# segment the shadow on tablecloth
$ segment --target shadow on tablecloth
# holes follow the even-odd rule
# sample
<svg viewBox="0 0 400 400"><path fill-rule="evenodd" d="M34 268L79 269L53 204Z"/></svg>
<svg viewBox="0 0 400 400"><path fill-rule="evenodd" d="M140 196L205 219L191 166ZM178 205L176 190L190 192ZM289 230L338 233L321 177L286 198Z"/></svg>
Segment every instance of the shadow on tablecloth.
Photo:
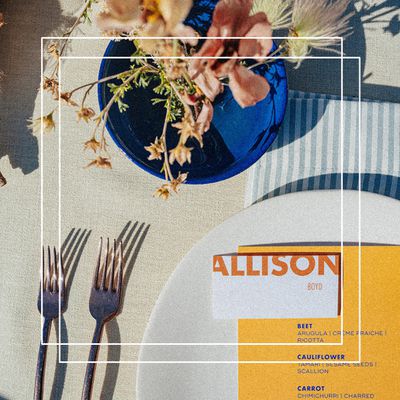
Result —
<svg viewBox="0 0 400 400"><path fill-rule="evenodd" d="M394 102L400 102L400 93L399 82L395 81L395 86L366 83L368 79L374 76L375 70L365 70L367 56L372 55L367 50L366 31L374 31L375 36L381 38L389 43L393 40L393 47L395 47L396 36L400 34L400 23L399 16L400 4L398 0L385 0L381 1L367 0L354 0L350 6L354 14L350 21L352 32L344 41L344 55L349 56L357 56L361 57L362 91L364 97L371 99ZM294 69L292 64L287 63L288 80L290 89L312 92L326 93L340 95L340 60L305 60L299 70ZM352 96L358 96L358 81L353 78L358 76L358 62L353 62L344 75L344 87L345 95ZM322 51L313 51L312 56L325 56L333 54ZM377 53L383 47L377 47Z"/></svg>
<svg viewBox="0 0 400 400"><path fill-rule="evenodd" d="M0 31L1 44L0 49L0 70L4 75L0 83L1 94L0 111L0 160L7 155L13 169L19 168L23 174L28 174L38 169L38 140L27 127L27 120L32 118L41 78L41 36L57 36L73 23L76 18L63 15L59 2L53 0L31 1L15 0L1 3L1 7L6 23Z"/></svg>
<svg viewBox="0 0 400 400"><path fill-rule="evenodd" d="M274 197L285 194L310 190L329 190L336 189L340 190L342 186L341 177L341 173L333 173L301 179L276 188L259 199L255 203ZM390 197L395 199L400 200L400 185L398 184L399 178L394 176L375 174L361 174L361 190ZM359 174L347 174L343 174L343 190L359 190Z"/></svg>

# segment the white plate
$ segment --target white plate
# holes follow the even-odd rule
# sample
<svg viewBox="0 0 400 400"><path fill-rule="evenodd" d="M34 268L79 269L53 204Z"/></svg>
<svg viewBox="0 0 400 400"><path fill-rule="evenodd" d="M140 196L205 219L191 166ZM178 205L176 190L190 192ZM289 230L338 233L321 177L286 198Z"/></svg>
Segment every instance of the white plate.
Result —
<svg viewBox="0 0 400 400"><path fill-rule="evenodd" d="M237 364L220 364L216 361L237 361L237 346L217 345L217 343L237 342L237 322L212 319L211 298L211 261L214 254L235 252L238 245L314 242L341 242L341 191L312 191L296 193L270 199L248 208L219 225L192 248L179 265L163 290L153 311L143 339L143 343L210 343L206 345L142 345L139 357L140 361L178 361L182 362L199 361L204 363L140 364L137 376L137 391L139 400L230 400L237 398ZM363 242L393 244L400 244L400 203L396 200L368 193L361 193L361 238ZM343 240L347 242L358 242L359 214L359 192L344 191L343 196Z"/></svg>

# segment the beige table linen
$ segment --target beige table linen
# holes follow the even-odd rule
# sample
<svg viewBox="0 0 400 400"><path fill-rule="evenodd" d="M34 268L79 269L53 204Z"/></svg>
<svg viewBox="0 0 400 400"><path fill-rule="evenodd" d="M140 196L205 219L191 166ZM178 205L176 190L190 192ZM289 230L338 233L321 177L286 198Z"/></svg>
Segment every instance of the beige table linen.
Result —
<svg viewBox="0 0 400 400"><path fill-rule="evenodd" d="M58 179L58 144L61 137L61 242L73 243L79 251L68 267L69 303L62 323L63 339L72 342L90 342L94 323L87 310L90 286L99 236L123 237L129 242L128 278L123 311L104 336L106 342L140 342L152 309L160 292L177 264L190 248L211 229L242 208L245 184L245 173L227 181L212 185L184 187L181 194L167 203L154 198L152 194L160 181L136 167L119 152L113 143L109 140L113 163L113 170L83 169L90 155L82 152L82 144L88 137L88 127L77 123L74 113L63 106L61 114L61 133L46 134L43 144L44 243L58 245L59 190ZM80 2L49 0L28 2L16 0L0 3L7 22L0 34L0 68L6 75L1 84L0 105L0 170L9 182L0 189L1 252L0 257L0 399L26 400L32 397L37 353L40 331L40 320L36 305L39 282L40 236L40 194L39 137L31 135L26 128L26 119L40 114L40 100L37 91L40 80L40 36L59 35L73 20L72 14L78 10ZM399 100L400 77L392 73L400 64L400 35L394 35L386 28L398 10L378 18L376 23L367 22L363 29L359 18L355 18L356 30L352 55L363 55L366 95L393 101ZM57 348L50 346L46 379L46 398L80 399L85 364L56 364ZM135 399L136 364L101 364L97 370L94 398ZM65 60L62 64L62 85L67 90L97 77L99 60ZM137 361L139 346L101 347L100 360ZM68 55L101 56L108 41L72 41ZM309 64L304 70L305 81L290 81L292 88L329 91L328 83L314 79L319 66ZM74 362L87 360L89 346L63 346L61 355ZM84 26L79 34L93 36L98 35L97 28ZM377 15L396 3L382 0L387 6L374 9ZM359 54L360 47L365 34L366 54ZM96 94L92 93L90 101L96 107ZM50 340L56 341L54 328Z"/></svg>

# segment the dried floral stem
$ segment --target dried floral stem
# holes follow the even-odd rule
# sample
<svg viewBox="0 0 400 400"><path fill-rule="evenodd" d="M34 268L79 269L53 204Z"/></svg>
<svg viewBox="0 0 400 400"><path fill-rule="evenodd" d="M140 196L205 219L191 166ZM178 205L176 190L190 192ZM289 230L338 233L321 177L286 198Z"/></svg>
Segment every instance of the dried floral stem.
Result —
<svg viewBox="0 0 400 400"><path fill-rule="evenodd" d="M85 92L83 97L82 98L81 104L81 108L83 108L87 97L89 94L91 90L95 85L97 83L93 83L95 84L90 85L86 91ZM100 83L99 81L98 83Z"/></svg>
<svg viewBox="0 0 400 400"><path fill-rule="evenodd" d="M178 89L173 81L168 79L168 81L170 85L177 97L181 100L182 104L186 105L186 104L183 99Z"/></svg>
<svg viewBox="0 0 400 400"><path fill-rule="evenodd" d="M127 70L120 73L99 79L86 84L80 86L75 88L69 92L71 95L75 92L80 90L86 87L90 86L92 87L97 84L106 82L110 80L115 79L119 77L123 74L130 72L130 70Z"/></svg>
<svg viewBox="0 0 400 400"><path fill-rule="evenodd" d="M103 124L101 130L100 137L101 149L107 152L106 147L105 134L104 136L105 130L105 125L108 117L109 111L117 99L119 95L118 93L115 93L104 108L98 115L96 125L92 135L92 137L95 137L97 129L98 129L101 123ZM132 75L125 80L121 85L128 85L135 77L135 76L132 72Z"/></svg>
<svg viewBox="0 0 400 400"><path fill-rule="evenodd" d="M126 70L121 73L106 77L81 86L72 90L70 93L71 94L77 91L86 87L87 87L87 89L82 97L81 106L83 108L87 97L95 85L98 84L104 83L111 80L116 79L122 75L127 73L131 71L130 70Z"/></svg>
<svg viewBox="0 0 400 400"><path fill-rule="evenodd" d="M62 56L65 50L69 38L77 26L80 24L83 17L88 10L91 6L93 2L93 0L87 0L81 12L73 24L68 31L64 32L64 34L62 35L64 39L59 40L59 43L63 40L63 43L60 49L59 56L60 57ZM57 74L59 66L60 60L58 59L55 66L50 78L54 78Z"/></svg>
<svg viewBox="0 0 400 400"><path fill-rule="evenodd" d="M262 61L256 63L246 68L249 70L252 70L257 67L262 65L266 65L272 62L275 62L276 58L275 56L280 53L285 54L286 50L286 40L284 46L282 43L278 46L279 47L267 56L272 58L265 59ZM219 78L219 79L225 87L230 85L226 82L223 82L229 77L227 76L223 76Z"/></svg>
<svg viewBox="0 0 400 400"><path fill-rule="evenodd" d="M75 88L71 92L59 93L58 71L60 60L68 44L68 38L79 24L88 20L92 5L99 0L83 0L83 8L74 23L58 42L51 43L48 49L56 64L53 74L44 80L44 87L56 99L58 95L71 107L80 107L70 96L79 91L81 98L80 108L77 112L78 118L95 124L91 139L84 143L84 148L94 151L97 157L87 165L111 169L111 160L102 153L108 154L105 132L111 108L114 103L122 114L130 105L126 95L129 91L139 88L143 90L152 89L156 96L150 100L153 105L162 105L166 113L160 138L156 137L144 149L149 152L148 160L158 160L162 165L161 173L165 176L165 181L154 195L166 199L173 193L178 193L180 185L187 181L188 172L179 172L175 178L171 170L176 163L183 167L185 163L190 164L195 141L203 148L203 134L210 129L214 113L213 101L223 90L223 86L228 85L237 103L243 108L255 105L269 94L270 87L265 78L249 71L261 65L268 65L289 54L288 60L302 58L314 48L326 49L336 44L330 38L348 32L348 21L351 14L343 15L351 0L256 0L251 12L249 8L254 1L218 0L209 32L223 33L227 24L233 23L232 33L241 32L241 36L250 37L252 29L257 25L258 32L263 30L265 37L272 37L272 30L284 28L289 30L288 36L299 39L282 41L274 51L270 52L270 41L256 40L253 54L246 54L246 60L252 60L253 65L238 57L232 62L217 60L210 63L194 59L189 62L182 59L181 55L215 56L241 54L242 40L211 40L196 47L197 39L183 43L175 38L178 28L182 29L181 22L185 21L193 0L181 0L185 6L168 10L172 5L163 4L159 1L106 1L106 7L99 15L98 22L104 32L116 32L132 40L136 49L130 60L131 65L127 71L90 82ZM97 115L93 108L84 106L95 84L105 83L109 89L111 98ZM161 44L152 42L146 47L139 38L142 33L146 36L155 29L172 40ZM167 148L168 123L177 130L177 143L175 147ZM308 39L315 36L329 37L324 42L318 42ZM46 116L50 128L54 127L51 113ZM191 27L185 26L185 32L190 36ZM163 57L159 60L157 54L174 58ZM137 14L132 8L140 7ZM268 55L268 60L259 58ZM113 31L120 25L121 30ZM194 30L192 36L198 35Z"/></svg>
<svg viewBox="0 0 400 400"><path fill-rule="evenodd" d="M179 99L186 110L188 111L193 115L192 109L188 106L185 100L183 99L181 94L173 81L169 80L168 81L171 86L171 87L176 95Z"/></svg>
<svg viewBox="0 0 400 400"><path fill-rule="evenodd" d="M87 91L85 92L84 99L85 99L92 88L97 84L99 84L107 82L111 80L121 78L119 77L123 76L133 71L130 69L120 72L120 73L109 76L90 82L75 88L69 92L70 95L84 88L89 87ZM159 71L150 64L146 62L145 61L143 66L146 66L149 70L149 72L153 72L155 73ZM84 103L84 100L81 102Z"/></svg>
<svg viewBox="0 0 400 400"><path fill-rule="evenodd" d="M81 12L70 29L63 34L63 37L67 37L71 35L76 27L78 26L82 18L88 10L92 4L93 2L93 0L87 0Z"/></svg>
<svg viewBox="0 0 400 400"><path fill-rule="evenodd" d="M142 61L141 59L141 62L142 66L148 68L149 71L148 72L158 73L160 72L159 69L158 69L143 59Z"/></svg>
<svg viewBox="0 0 400 400"><path fill-rule="evenodd" d="M191 78L190 77L188 72L184 72L183 75L183 77L188 84L190 88L190 89L195 90L195 86Z"/></svg>
<svg viewBox="0 0 400 400"><path fill-rule="evenodd" d="M167 101L167 108L165 116L163 128L162 133L160 139L161 139L163 143L164 155L164 171L166 180L172 180L173 178L168 159L168 152L166 140L166 136L168 124L170 118L171 102L169 98Z"/></svg>
<svg viewBox="0 0 400 400"><path fill-rule="evenodd" d="M280 44L276 50L271 53L268 57L275 57L272 59L273 58L265 59L265 60L254 64L248 67L249 70L251 70L261 65L270 64L268 63L275 62L276 58L275 56L280 53L281 53L284 55L286 51L286 46L287 44L285 40L284 44Z"/></svg>
<svg viewBox="0 0 400 400"><path fill-rule="evenodd" d="M99 117L99 118L107 114L108 114L109 111L111 107L119 96L119 93L115 93L108 103L107 104L105 108L100 112ZM123 82L120 86L125 86L129 84L135 77L133 73L132 75Z"/></svg>

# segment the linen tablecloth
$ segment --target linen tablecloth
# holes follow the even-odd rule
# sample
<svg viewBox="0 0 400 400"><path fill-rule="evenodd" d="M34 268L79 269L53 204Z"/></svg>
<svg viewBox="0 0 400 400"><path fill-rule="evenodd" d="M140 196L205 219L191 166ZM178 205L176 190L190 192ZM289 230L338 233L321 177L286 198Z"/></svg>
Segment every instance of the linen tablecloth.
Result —
<svg viewBox="0 0 400 400"><path fill-rule="evenodd" d="M185 187L180 197L164 204L150 196L160 181L135 167L127 160L117 156L118 152L112 142L110 148L114 161L114 169L110 171L83 170L86 160L82 152L82 144L88 136L87 127L76 123L75 114L64 111L62 126L62 242L75 243L82 252L78 261L69 265L69 303L63 324L67 328L68 340L90 341L94 323L88 312L88 298L99 235L117 237L122 234L130 236L132 242L138 231L141 238L146 227L150 227L136 256L131 258L134 262L127 287L124 310L105 335L104 341L140 341L157 298L176 265L192 246L212 228L241 209L243 205L246 173L216 185ZM60 35L72 22L82 4L80 0L54 0L32 1L15 0L0 3L7 23L0 32L0 68L6 75L0 83L0 170L7 178L8 184L0 190L1 251L0 256L0 399L25 400L32 397L40 327L39 315L36 304L39 281L40 233L40 179L39 158L40 140L26 128L26 119L38 116L40 103L37 90L40 80L40 36ZM384 30L397 13L392 11L372 24L362 22L367 16L364 11L352 21L356 33L345 44L347 54L362 56L365 95L394 101L399 92L400 78L393 74L400 61L399 45L400 35ZM46 387L46 399L80 399L85 364L56 364L56 347L49 348ZM57 187L58 133L45 137L45 243L58 244L58 208ZM97 368L94 398L135 399L136 364L103 365ZM329 82L319 78L326 66L312 61L302 67L303 79L297 81L290 70L290 87L314 92L330 90ZM97 76L98 61L65 61L64 83L72 88ZM120 347L101 348L100 359L137 360L138 346ZM73 43L67 54L100 56L107 42ZM87 360L88 346L62 347L62 357L72 361ZM77 35L100 36L94 25L80 28ZM374 9L376 15L392 7L382 0ZM94 106L97 100L94 95L90 100ZM56 339L53 331L51 342Z"/></svg>

